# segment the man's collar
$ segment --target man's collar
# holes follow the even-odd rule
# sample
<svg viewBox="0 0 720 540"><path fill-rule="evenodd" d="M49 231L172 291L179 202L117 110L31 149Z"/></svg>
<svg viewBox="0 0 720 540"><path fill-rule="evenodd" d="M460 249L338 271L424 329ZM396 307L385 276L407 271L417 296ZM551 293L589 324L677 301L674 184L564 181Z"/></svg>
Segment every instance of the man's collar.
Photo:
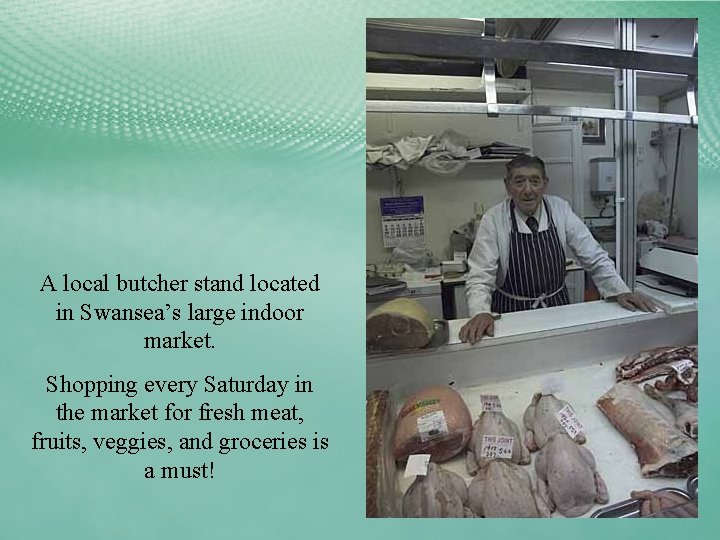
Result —
<svg viewBox="0 0 720 540"><path fill-rule="evenodd" d="M533 215L539 224L542 214L542 209L544 205L544 197L543 197L537 207ZM517 205L513 205L515 210L522 220L526 221L529 216L520 210Z"/></svg>

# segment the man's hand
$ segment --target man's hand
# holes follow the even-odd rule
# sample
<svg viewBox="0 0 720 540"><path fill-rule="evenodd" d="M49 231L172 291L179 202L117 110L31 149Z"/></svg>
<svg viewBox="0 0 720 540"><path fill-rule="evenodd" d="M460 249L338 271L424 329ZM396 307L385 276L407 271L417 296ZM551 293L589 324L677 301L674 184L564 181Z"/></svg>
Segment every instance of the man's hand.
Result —
<svg viewBox="0 0 720 540"><path fill-rule="evenodd" d="M654 312L658 311L658 307L648 298L638 293L623 293L609 299L615 299L622 307L631 311L635 311L639 310L647 312Z"/></svg>
<svg viewBox="0 0 720 540"><path fill-rule="evenodd" d="M472 318L460 329L459 336L462 342L469 342L474 344L482 338L483 334L490 336L494 336L494 317L489 313L481 313Z"/></svg>
<svg viewBox="0 0 720 540"><path fill-rule="evenodd" d="M645 490L641 491L631 491L631 497L642 501L640 517L648 517L662 511L668 517L692 518L697 517L697 506L693 504L689 504L687 500L674 494L666 492Z"/></svg>

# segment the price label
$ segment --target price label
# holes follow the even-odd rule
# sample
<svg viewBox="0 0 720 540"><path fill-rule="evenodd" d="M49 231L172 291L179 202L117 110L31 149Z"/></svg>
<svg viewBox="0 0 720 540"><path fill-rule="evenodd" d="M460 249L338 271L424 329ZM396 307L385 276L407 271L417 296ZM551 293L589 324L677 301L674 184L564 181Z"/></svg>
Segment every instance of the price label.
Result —
<svg viewBox="0 0 720 540"><path fill-rule="evenodd" d="M480 395L481 399L482 409L483 412L488 411L492 412L495 411L501 412L502 408L499 396L495 395Z"/></svg>
<svg viewBox="0 0 720 540"><path fill-rule="evenodd" d="M480 457L493 458L510 459L512 456L512 452L514 441L514 437L494 435L484 435L480 452Z"/></svg>
<svg viewBox="0 0 720 540"><path fill-rule="evenodd" d="M563 391L563 384L561 380L553 376L551 376L544 379L541 384L541 393L544 395L555 395Z"/></svg>
<svg viewBox="0 0 720 540"><path fill-rule="evenodd" d="M690 371L688 378L684 374L695 367L695 365L691 359L684 359L670 363L670 366L676 373L679 380L685 384L689 384L693 381L694 377L694 371Z"/></svg>
<svg viewBox="0 0 720 540"><path fill-rule="evenodd" d="M574 439L584 428L584 426L580 420L575 414L570 405L567 405L558 411L557 418L561 425L563 427L570 437Z"/></svg>
<svg viewBox="0 0 720 540"><path fill-rule="evenodd" d="M426 476L428 466L431 456L430 454L415 454L409 456L407 462L405 470L404 477L419 476Z"/></svg>
<svg viewBox="0 0 720 540"><path fill-rule="evenodd" d="M422 416L417 419L418 432L422 442L423 442L447 435L448 431L446 420L443 411L437 411Z"/></svg>

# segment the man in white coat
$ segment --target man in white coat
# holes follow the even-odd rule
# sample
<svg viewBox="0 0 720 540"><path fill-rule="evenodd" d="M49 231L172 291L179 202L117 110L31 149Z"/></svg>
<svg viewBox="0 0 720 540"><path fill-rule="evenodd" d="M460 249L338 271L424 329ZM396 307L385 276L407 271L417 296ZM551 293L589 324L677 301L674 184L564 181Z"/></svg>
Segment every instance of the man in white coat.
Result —
<svg viewBox="0 0 720 540"><path fill-rule="evenodd" d="M613 262L592 236L589 230L563 199L545 194L548 184L544 163L540 158L524 154L516 157L506 166L505 185L509 198L487 211L482 218L469 259L469 272L466 284L466 291L471 320L460 329L460 337L463 342L475 343L485 334L494 335L494 313L504 313L564 305L570 303L565 285L567 248L573 253L578 263L590 274L603 298L616 301L628 310L655 311L655 306L649 299L631 292L617 272Z"/></svg>

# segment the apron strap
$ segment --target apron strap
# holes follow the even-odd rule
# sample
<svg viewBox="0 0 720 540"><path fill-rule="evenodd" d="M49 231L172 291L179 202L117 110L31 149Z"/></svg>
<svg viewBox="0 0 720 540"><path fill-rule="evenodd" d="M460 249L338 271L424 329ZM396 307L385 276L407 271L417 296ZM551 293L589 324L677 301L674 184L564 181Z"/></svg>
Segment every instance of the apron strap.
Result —
<svg viewBox="0 0 720 540"><path fill-rule="evenodd" d="M548 216L548 228L553 227L555 226L551 211L546 199L543 195L543 204Z"/></svg>
<svg viewBox="0 0 720 540"><path fill-rule="evenodd" d="M510 203L511 225L512 232L516 232L518 231L516 215L515 214L515 207L514 202L511 198ZM550 209L545 196L543 196L543 205L547 214L548 218L548 228L555 226ZM539 220L538 223L539 226Z"/></svg>
<svg viewBox="0 0 720 540"><path fill-rule="evenodd" d="M514 202L511 198L510 202L511 226L511 230L512 232L516 232L518 231L516 218L515 213L515 207Z"/></svg>
<svg viewBox="0 0 720 540"><path fill-rule="evenodd" d="M563 291L565 284L563 283L561 287L552 293L548 294L543 293L539 297L535 298L529 297L525 297L511 294L498 287L496 290L502 295L515 300L533 302L531 309L535 309L540 306L546 309L547 305L545 301L546 300L553 297Z"/></svg>

